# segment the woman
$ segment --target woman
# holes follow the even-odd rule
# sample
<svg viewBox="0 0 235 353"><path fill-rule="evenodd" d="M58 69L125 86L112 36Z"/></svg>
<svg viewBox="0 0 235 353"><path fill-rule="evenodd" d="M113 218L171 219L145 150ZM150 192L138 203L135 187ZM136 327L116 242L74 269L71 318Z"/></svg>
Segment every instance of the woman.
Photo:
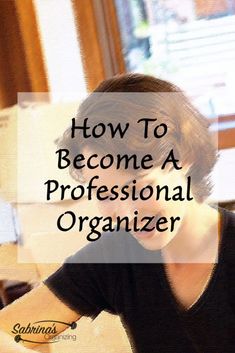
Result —
<svg viewBox="0 0 235 353"><path fill-rule="evenodd" d="M82 128L76 138L71 139L71 128L66 131L60 143L63 148L68 148L73 157L80 151L87 157L96 154L101 158L108 152L136 152L139 157L151 153L154 161L151 170L133 169L124 170L111 167L107 170L99 167L98 172L88 168L71 167L72 176L88 183L98 173L96 189L105 185L106 199L98 202L104 216L111 215L115 222L118 216L129 216L131 231L108 232L72 256L38 288L3 310L0 317L1 345L5 352L28 352L32 351L12 342L6 333L10 333L17 314L22 325L28 323L28 312L32 323L49 317L54 320L66 322L76 321L84 315L94 318L103 310L119 315L128 334L134 352L195 353L226 353L235 351L235 290L232 285L234 278L234 240L235 218L232 213L207 205L206 198L210 192L208 176L216 161L216 152L209 135L206 121L190 103L178 88L170 83L148 76L137 74L128 74L115 77L101 83L94 92L99 95L95 102L91 96L81 105L76 122L86 116L94 127L97 122L119 119L131 123L133 119L146 117L160 119L160 123L167 123L168 139L153 134L144 142L139 138L142 130L134 125L130 139L121 143L104 137L100 139L81 139ZM118 181L120 192L122 186L133 184L133 179L138 193L147 185L155 187L165 185L170 191L178 190L177 194L167 194L166 187L164 197L146 200L126 198L123 203L119 197L113 202L112 186ZM136 230L133 226L134 222L140 228L146 215L151 216L151 230ZM124 96L108 97L108 106L105 93L124 93ZM109 108L114 106L120 108L115 118ZM42 334L34 335L35 342L45 340ZM62 324L56 324L56 334L65 329ZM25 334L24 339L29 339L30 335ZM159 228L153 229L157 222ZM182 192L187 189L187 195Z"/></svg>

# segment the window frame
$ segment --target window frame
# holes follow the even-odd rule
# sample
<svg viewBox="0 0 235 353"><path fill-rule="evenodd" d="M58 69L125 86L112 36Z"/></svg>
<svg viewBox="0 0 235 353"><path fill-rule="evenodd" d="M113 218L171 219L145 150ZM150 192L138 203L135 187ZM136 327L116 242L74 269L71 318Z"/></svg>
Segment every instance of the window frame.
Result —
<svg viewBox="0 0 235 353"><path fill-rule="evenodd" d="M126 68L124 63L124 59L122 53L122 48L117 16L114 1L112 0L86 0L85 7L83 1L77 0L72 0L78 31L78 37L82 54L82 58L88 91L91 91L103 80L118 74L126 72Z"/></svg>

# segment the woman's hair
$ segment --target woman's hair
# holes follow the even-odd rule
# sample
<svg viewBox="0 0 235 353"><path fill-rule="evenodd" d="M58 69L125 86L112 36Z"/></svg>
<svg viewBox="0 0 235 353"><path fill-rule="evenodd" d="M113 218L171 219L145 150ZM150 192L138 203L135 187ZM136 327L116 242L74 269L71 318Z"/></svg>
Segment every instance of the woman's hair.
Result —
<svg viewBox="0 0 235 353"><path fill-rule="evenodd" d="M119 75L103 81L98 86L84 101L80 106L76 118L76 126L85 117L89 117L89 125L94 126L100 123L130 123L137 119L146 118L157 119L158 124L164 123L168 126L167 138L155 138L152 133L145 141L143 137L143 124L140 132L140 124L132 124L131 137L117 142L105 135L97 139L82 139L80 129L75 138L71 139L71 128L67 129L59 141L59 147L68 149L72 159L86 146L90 147L95 151L99 150L108 153L116 151L130 155L137 151L142 155L151 153L156 166L162 165L172 148L175 158L179 160L179 165L186 164L190 167L187 174L191 176L193 195L198 202L202 202L209 196L211 189L209 175L217 159L217 153L208 129L208 120L192 105L187 97L178 87L171 83L148 75L131 73ZM71 163L70 172L73 178L79 180L79 170L73 168ZM115 108L117 113L112 114ZM136 174L142 172L137 170Z"/></svg>

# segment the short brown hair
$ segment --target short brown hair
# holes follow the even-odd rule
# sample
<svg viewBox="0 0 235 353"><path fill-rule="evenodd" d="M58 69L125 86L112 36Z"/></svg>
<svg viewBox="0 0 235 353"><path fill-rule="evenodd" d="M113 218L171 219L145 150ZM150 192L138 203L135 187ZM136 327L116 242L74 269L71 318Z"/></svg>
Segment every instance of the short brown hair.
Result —
<svg viewBox="0 0 235 353"><path fill-rule="evenodd" d="M173 102L171 107L165 107L163 113L161 108L162 119L170 126L170 134L166 144L162 139L153 139L144 144L135 139L127 141L123 140L123 147L127 154L136 148L143 151L150 150L153 156L157 157L157 165L161 165L172 147L176 156L182 163L188 163L190 166L188 173L192 178L192 190L194 195L198 202L201 202L209 196L211 189L209 175L217 159L217 153L208 129L209 124L207 119L192 105L186 95L175 85L167 81L143 74L132 73L130 74L124 74L115 76L100 83L93 93L110 92L149 93L158 93L165 92L177 94L177 99ZM80 106L76 119L77 121L89 113L92 118L94 125L102 118L105 119L110 116L109 111L104 114L105 110L104 106L98 104L92 105L92 93ZM71 157L75 157L85 145L89 145L88 141L79 140L79 134L76 139L71 139L71 130L69 127L65 132L62 138L59 142L59 147L69 149ZM141 109L148 109L148 100L143 108L138 105L132 104L130 114L121 117L126 121L130 120L139 113ZM105 139L97 139L97 148L107 151L112 150L112 145L113 141ZM70 172L73 177L78 180L78 170L71 167ZM155 111L150 111L153 115L160 111L158 106ZM99 115L99 108L101 112Z"/></svg>

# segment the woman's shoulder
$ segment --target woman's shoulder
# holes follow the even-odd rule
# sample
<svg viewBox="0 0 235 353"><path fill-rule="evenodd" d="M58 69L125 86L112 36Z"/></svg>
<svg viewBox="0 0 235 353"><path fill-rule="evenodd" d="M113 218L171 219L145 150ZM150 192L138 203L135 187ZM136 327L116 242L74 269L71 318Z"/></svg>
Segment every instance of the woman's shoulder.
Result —
<svg viewBox="0 0 235 353"><path fill-rule="evenodd" d="M223 242L224 258L227 263L234 264L235 266L235 212L230 211L223 208L219 208L220 212L222 216L222 236Z"/></svg>
<svg viewBox="0 0 235 353"><path fill-rule="evenodd" d="M219 208L219 210L222 216L222 231L223 233L231 235L233 237L235 237L234 230L235 232L235 211L231 211L223 208Z"/></svg>

